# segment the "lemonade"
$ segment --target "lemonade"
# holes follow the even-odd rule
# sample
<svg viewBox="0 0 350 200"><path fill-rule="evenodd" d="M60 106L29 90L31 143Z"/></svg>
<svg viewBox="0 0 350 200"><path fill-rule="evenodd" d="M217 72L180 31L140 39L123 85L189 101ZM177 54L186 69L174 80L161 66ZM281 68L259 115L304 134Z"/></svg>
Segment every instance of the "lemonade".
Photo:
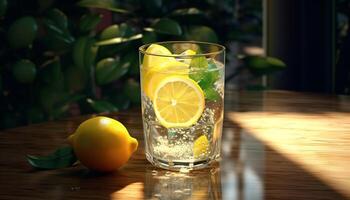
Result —
<svg viewBox="0 0 350 200"><path fill-rule="evenodd" d="M223 112L224 84L224 47L214 44L195 42L166 42L141 46L140 49L140 59L142 111L145 141L145 153L148 160L153 164L163 168L176 170L184 167L195 168L200 168L205 167L210 163L220 157L220 146Z"/></svg>

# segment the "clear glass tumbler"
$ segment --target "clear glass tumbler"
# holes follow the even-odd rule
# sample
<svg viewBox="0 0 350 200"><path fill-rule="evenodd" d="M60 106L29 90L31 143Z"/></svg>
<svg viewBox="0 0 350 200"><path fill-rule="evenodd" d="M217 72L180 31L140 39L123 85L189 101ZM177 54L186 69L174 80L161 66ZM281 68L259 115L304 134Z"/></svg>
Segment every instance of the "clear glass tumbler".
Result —
<svg viewBox="0 0 350 200"><path fill-rule="evenodd" d="M173 170L178 170L182 168L189 168L194 169L206 167L212 162L220 158L221 140L223 117L225 49L222 45L210 43L187 41L171 41L169 42L162 42L144 45L139 48L140 69L143 127L144 128L145 148L146 158L154 165L163 168Z"/></svg>

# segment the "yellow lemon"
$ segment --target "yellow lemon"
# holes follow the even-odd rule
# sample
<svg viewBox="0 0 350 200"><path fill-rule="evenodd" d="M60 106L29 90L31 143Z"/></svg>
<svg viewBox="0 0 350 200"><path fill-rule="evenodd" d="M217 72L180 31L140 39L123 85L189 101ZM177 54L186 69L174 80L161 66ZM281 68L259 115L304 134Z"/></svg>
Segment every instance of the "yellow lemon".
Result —
<svg viewBox="0 0 350 200"><path fill-rule="evenodd" d="M202 114L204 109L205 103L204 95L202 90L198 84L194 81L188 77L180 76L172 75L174 76L168 76L162 79L158 84L155 90L154 101L153 99L155 113L160 123L164 126L168 128L173 127L188 127L196 123Z"/></svg>
<svg viewBox="0 0 350 200"><path fill-rule="evenodd" d="M81 163L90 169L93 170L105 172L113 171L124 165L129 159L132 154L138 148L138 143L136 139L130 136L123 124L111 118L100 116L102 117L94 117L83 122L74 133L68 139L72 146L77 157Z"/></svg>
<svg viewBox="0 0 350 200"><path fill-rule="evenodd" d="M194 158L199 158L207 155L208 153L209 146L209 142L206 136L204 135L202 135L196 139L193 146L193 152Z"/></svg>

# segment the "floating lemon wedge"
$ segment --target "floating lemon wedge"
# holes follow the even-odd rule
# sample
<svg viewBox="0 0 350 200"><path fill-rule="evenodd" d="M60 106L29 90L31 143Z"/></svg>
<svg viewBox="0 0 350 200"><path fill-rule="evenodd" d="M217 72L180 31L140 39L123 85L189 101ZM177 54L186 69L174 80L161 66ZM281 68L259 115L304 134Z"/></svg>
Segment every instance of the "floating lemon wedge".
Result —
<svg viewBox="0 0 350 200"><path fill-rule="evenodd" d="M204 135L202 135L196 139L193 146L193 152L194 158L199 158L207 155L209 146L209 142L206 136Z"/></svg>

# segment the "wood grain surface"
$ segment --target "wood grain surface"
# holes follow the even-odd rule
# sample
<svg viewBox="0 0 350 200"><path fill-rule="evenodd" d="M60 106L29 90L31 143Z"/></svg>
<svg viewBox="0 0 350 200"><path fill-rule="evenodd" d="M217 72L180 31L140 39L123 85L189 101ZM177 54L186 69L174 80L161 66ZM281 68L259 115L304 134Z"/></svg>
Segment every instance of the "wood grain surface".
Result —
<svg viewBox="0 0 350 200"><path fill-rule="evenodd" d="M225 114L222 145L222 160L209 168L188 173L171 172L153 167L145 158L143 147L142 121L139 109L110 114L109 115L125 124L131 134L140 141L140 147L125 167L112 174L99 174L92 172L81 166L49 171L38 171L30 167L25 160L25 154L44 155L64 144L67 136L75 130L80 123L91 116L83 116L6 130L0 133L0 199L140 199L217 199L238 200L283 199L328 199L333 200L350 199L350 97L276 91L262 92L241 92L227 91L225 95Z"/></svg>

